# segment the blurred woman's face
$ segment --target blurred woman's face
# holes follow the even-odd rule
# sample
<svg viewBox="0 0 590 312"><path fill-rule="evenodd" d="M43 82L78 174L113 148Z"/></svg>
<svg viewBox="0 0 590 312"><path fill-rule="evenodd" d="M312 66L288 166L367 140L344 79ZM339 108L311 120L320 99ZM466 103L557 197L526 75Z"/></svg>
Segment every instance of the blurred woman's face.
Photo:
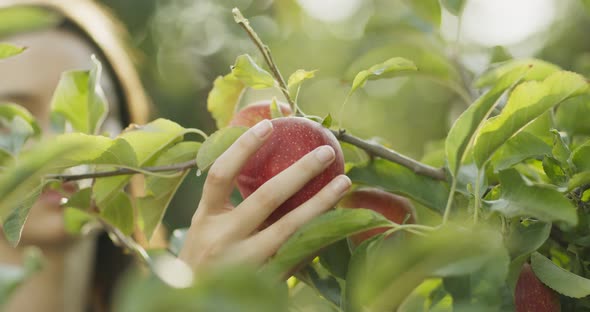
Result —
<svg viewBox="0 0 590 312"><path fill-rule="evenodd" d="M94 53L92 48L78 36L65 30L54 29L31 33L23 34L1 40L27 47L25 52L17 56L0 61L0 104L9 102L19 104L25 107L35 115L46 134L50 131L49 127L51 98L60 78L62 72L69 70L85 70L91 68L90 56ZM46 188L32 208L24 228L22 239L24 244L46 245L61 244L67 242L68 236L65 231L61 204L64 198L76 191L77 187L76 183L70 183L55 189ZM111 81L103 77L102 85L111 103L116 102L112 97L113 92L109 92Z"/></svg>

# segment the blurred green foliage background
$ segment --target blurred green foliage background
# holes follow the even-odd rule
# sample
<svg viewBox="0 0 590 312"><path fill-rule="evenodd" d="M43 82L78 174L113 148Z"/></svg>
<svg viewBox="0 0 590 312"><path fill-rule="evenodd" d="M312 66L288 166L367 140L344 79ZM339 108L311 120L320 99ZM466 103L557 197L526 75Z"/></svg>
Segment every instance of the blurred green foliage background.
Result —
<svg viewBox="0 0 590 312"><path fill-rule="evenodd" d="M306 113L321 116L331 113L349 131L364 138L379 137L380 141L409 156L420 158L445 135L453 121L476 94L465 94L463 86L471 84L470 78L491 63L513 57L539 57L584 74L590 75L590 18L581 0L534 0L500 1L468 0L461 20L445 11L440 28L433 21L409 8L408 1L378 0L317 1L309 0L182 0L170 1L148 0L102 0L124 23L131 33L133 42L143 55L141 69L143 80L156 108L154 115L171 119L186 127L200 128L211 134L216 127L206 108L206 98L215 77L228 73L237 55L248 53L261 63L261 59L248 37L233 20L230 8L239 7L264 41L269 45L284 76L300 68L308 70L317 69L316 78L304 84L298 102ZM369 82L363 91L355 93L348 101L341 116L340 109L356 72L395 56L407 57L426 70L414 76ZM169 209L164 222L169 229L187 226L196 207L204 178L191 175L184 183ZM242 105L254 100L281 94L258 91L244 96ZM463 72L455 72L452 63L462 63Z"/></svg>

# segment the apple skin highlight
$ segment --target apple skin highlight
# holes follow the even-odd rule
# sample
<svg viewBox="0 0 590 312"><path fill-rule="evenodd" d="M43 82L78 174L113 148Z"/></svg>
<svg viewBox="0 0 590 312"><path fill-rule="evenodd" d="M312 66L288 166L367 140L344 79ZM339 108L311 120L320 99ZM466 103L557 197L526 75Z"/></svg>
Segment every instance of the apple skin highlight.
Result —
<svg viewBox="0 0 590 312"><path fill-rule="evenodd" d="M320 146L327 145L331 146L335 152L335 159L324 171L312 179L299 191L279 206L265 221L262 227L266 227L275 222L283 216L308 200L317 193L335 177L344 173L344 161L343 154L338 141L330 131L318 123L302 117L284 117L271 120L274 130L263 146L247 161L236 180L237 186L242 196L246 198L267 181L293 164L305 155Z"/></svg>

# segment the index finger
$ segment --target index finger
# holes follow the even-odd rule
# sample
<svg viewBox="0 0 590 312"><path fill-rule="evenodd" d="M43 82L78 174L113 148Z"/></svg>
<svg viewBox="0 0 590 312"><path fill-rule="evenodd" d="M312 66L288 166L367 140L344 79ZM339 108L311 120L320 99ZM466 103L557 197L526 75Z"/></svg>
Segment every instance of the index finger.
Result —
<svg viewBox="0 0 590 312"><path fill-rule="evenodd" d="M233 182L243 166L246 162L263 144L270 135L273 129L272 124L269 120L263 120L251 128L238 138L213 164L210 169L204 185L201 202L205 208L220 205L220 203L224 203L229 196L233 188Z"/></svg>

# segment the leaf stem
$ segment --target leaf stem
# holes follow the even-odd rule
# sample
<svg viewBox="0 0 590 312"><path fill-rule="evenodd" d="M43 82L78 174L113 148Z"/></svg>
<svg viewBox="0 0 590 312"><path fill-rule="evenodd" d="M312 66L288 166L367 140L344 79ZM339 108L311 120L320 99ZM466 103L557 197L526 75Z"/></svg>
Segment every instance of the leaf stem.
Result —
<svg viewBox="0 0 590 312"><path fill-rule="evenodd" d="M208 135L203 131L199 129L193 128L187 128L186 131L186 133L192 133L200 135L202 138L206 140L208 137Z"/></svg>
<svg viewBox="0 0 590 312"><path fill-rule="evenodd" d="M474 224L477 224L479 220L479 213L481 201L480 194L480 187L482 176L481 178L482 172L486 172L484 170L480 169L478 169L475 183L474 196L475 203L474 204ZM485 165L482 167L485 168Z"/></svg>
<svg viewBox="0 0 590 312"><path fill-rule="evenodd" d="M351 96L351 92L349 92L346 96L340 108L339 113L338 120L339 128L342 129L343 127L343 117L344 109L349 100L350 96Z"/></svg>
<svg viewBox="0 0 590 312"><path fill-rule="evenodd" d="M447 223L449 218L452 207L452 204L454 199L455 189L456 191L457 178L453 176L453 180L451 184L451 188L449 194L449 195L445 209L442 222L443 225Z"/></svg>

